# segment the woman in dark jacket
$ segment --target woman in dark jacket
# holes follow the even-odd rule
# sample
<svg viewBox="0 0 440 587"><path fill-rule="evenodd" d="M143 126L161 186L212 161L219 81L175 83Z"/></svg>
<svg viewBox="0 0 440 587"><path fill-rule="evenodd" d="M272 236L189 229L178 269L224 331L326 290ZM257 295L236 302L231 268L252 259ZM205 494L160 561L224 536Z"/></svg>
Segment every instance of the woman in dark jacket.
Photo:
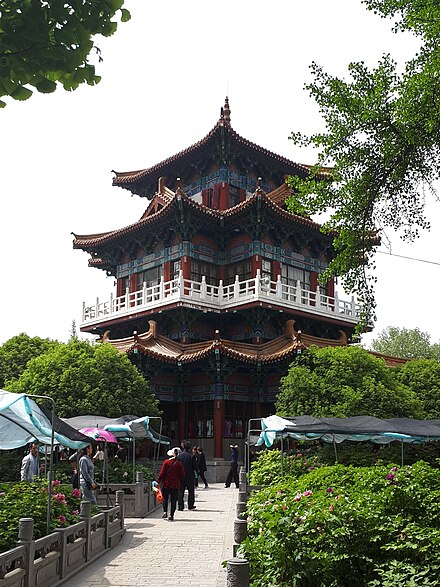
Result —
<svg viewBox="0 0 440 587"><path fill-rule="evenodd" d="M180 448L175 448L168 451L167 454L170 458L164 461L158 477L158 481L161 487L163 498L163 518L167 519L168 501L171 497L171 504L170 515L168 518L169 521L173 521L176 508L180 484L184 477L184 469L182 463L176 458L180 451Z"/></svg>
<svg viewBox="0 0 440 587"><path fill-rule="evenodd" d="M207 471L206 458L202 447L199 446L197 449L198 453L198 459L199 475L205 485L205 489L209 487L207 481L205 477L205 472Z"/></svg>

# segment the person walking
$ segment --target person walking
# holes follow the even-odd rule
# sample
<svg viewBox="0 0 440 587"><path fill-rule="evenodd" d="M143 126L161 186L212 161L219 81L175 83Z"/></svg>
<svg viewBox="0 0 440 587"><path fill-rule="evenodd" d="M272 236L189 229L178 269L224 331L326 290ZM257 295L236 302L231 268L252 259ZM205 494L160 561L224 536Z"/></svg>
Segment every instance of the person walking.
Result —
<svg viewBox="0 0 440 587"><path fill-rule="evenodd" d="M206 470L207 472L206 458L202 447L198 446L200 447L197 447L198 455L198 459L199 475L200 479L204 482L205 489L208 488L208 484L205 475Z"/></svg>
<svg viewBox="0 0 440 587"><path fill-rule="evenodd" d="M184 450L177 456L177 460L182 463L184 470L184 477L180 484L178 495L178 510L183 512L184 506L184 498L185 490L188 489L188 509L192 510L196 509L195 503L195 489L194 485L195 479L195 473L191 451L191 444L188 442L184 442Z"/></svg>
<svg viewBox="0 0 440 587"><path fill-rule="evenodd" d="M92 456L93 449L90 443L85 450L79 461L80 485L83 499L89 501L93 504L96 504L96 499L94 491L97 487L94 477L94 466Z"/></svg>
<svg viewBox="0 0 440 587"><path fill-rule="evenodd" d="M185 474L183 465L177 458L177 457L181 451L178 447L168 450L167 454L170 458L163 462L158 478L158 482L161 488L163 496L163 510L164 512L162 518L166 519L167 516L169 521L173 521L177 503L180 485L184 478ZM170 515L168 516L168 502L170 498L171 503L170 506Z"/></svg>
<svg viewBox="0 0 440 587"><path fill-rule="evenodd" d="M198 487L199 469L199 456L197 448L197 446L193 446L192 451L192 458L194 473L194 483L195 487Z"/></svg>
<svg viewBox="0 0 440 587"><path fill-rule="evenodd" d="M237 489L239 488L238 466L239 450L238 445L230 445L231 451L231 460L230 469L225 483L225 487L230 487L232 481L233 479Z"/></svg>
<svg viewBox="0 0 440 587"><path fill-rule="evenodd" d="M22 460L20 476L22 482L23 481L32 482L36 476L37 478L39 473L38 450L38 443L31 443L30 447L30 451Z"/></svg>

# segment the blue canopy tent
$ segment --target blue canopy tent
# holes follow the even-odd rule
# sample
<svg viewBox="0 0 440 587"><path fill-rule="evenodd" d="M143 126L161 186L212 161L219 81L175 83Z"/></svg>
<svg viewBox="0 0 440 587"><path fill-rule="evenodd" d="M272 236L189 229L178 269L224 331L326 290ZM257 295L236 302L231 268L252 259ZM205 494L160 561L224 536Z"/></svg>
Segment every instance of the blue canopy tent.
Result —
<svg viewBox="0 0 440 587"><path fill-rule="evenodd" d="M377 444L387 444L393 441L400 441L402 449L402 466L403 464L403 447L405 442L413 444L440 440L440 420L420 420L408 418L381 419L369 416L359 416L347 418L316 418L309 415L285 418L275 415L265 418L261 418L261 432L253 444L261 446L271 447L277 438L281 440L281 452L283 452L282 445L284 438L293 438L299 440L320 440L327 443L333 443L337 461L337 445L345 440L356 441L370 441ZM247 444L251 443L250 436Z"/></svg>
<svg viewBox="0 0 440 587"><path fill-rule="evenodd" d="M135 480L135 445L136 439L143 438L147 438L157 445L157 450L154 458L156 467L158 463L160 447L162 445L170 446L171 439L162 435L162 417L148 416L139 417L132 415L124 415L117 418L110 418L102 416L92 415L85 415L64 419L65 422L78 429L95 426L113 433L117 438L131 440L133 444L132 458L133 462L133 483ZM152 420L159 420L159 432L153 429L150 424Z"/></svg>
<svg viewBox="0 0 440 587"><path fill-rule="evenodd" d="M38 442L50 447L50 463L48 479L48 496L47 529L49 533L51 506L50 502L53 462L53 448L55 444L61 444L77 450L86 446L90 443L89 439L74 429L64 424L55 414L55 404L52 398L45 396L40 396L25 394L18 394L0 390L0 450L8 450L24 446L31 442ZM52 402L52 408L50 418L32 398L38 398Z"/></svg>

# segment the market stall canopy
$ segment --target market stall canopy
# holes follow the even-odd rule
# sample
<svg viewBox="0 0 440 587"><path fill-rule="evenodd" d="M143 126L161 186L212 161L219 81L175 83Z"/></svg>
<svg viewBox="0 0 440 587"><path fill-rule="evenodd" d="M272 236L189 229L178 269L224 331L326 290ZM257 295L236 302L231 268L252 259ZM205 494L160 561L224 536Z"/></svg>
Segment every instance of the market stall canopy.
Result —
<svg viewBox="0 0 440 587"><path fill-rule="evenodd" d="M103 429L96 427L88 427L80 429L80 432L92 438L98 442L103 441L111 443L117 443L117 440L113 433L108 430Z"/></svg>
<svg viewBox="0 0 440 587"><path fill-rule="evenodd" d="M48 445L52 443L52 424L51 415L47 415L48 411L39 406L36 402L25 394L18 394L0 390L0 450L14 449L35 441ZM54 442L73 449L84 448L91 440L63 422L55 416L54 425Z"/></svg>
<svg viewBox="0 0 440 587"><path fill-rule="evenodd" d="M92 415L85 415L69 418L65 418L64 421L75 428L79 429L95 427L110 431L118 438L148 438L154 442L166 445L170 445L171 442L169 438L161 435L150 426L150 416L139 417L132 415L124 415L117 418L110 418L102 416Z"/></svg>
<svg viewBox="0 0 440 587"><path fill-rule="evenodd" d="M421 420L406 418L380 419L369 416L359 416L347 418L316 418L312 416L303 416L284 418L274 415L267 418L261 418L261 425L262 431L255 445L272 446L276 438L285 437L294 438L298 440L313 440L317 439L331 443L339 443L345 440L362 441L368 440L380 444L386 444L394 440L398 440L408 443L417 443L440 439L440 420Z"/></svg>

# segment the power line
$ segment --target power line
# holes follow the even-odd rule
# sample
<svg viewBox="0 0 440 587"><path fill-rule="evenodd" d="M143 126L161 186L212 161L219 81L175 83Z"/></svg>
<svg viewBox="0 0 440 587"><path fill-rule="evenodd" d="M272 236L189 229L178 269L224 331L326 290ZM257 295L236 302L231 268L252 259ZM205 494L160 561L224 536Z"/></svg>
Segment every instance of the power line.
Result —
<svg viewBox="0 0 440 587"><path fill-rule="evenodd" d="M377 251L377 252L385 255L397 257L409 260L426 263L435 265L440 266L440 262L437 262L424 259L415 258L407 256L395 254L390 252L382 251Z"/></svg>

